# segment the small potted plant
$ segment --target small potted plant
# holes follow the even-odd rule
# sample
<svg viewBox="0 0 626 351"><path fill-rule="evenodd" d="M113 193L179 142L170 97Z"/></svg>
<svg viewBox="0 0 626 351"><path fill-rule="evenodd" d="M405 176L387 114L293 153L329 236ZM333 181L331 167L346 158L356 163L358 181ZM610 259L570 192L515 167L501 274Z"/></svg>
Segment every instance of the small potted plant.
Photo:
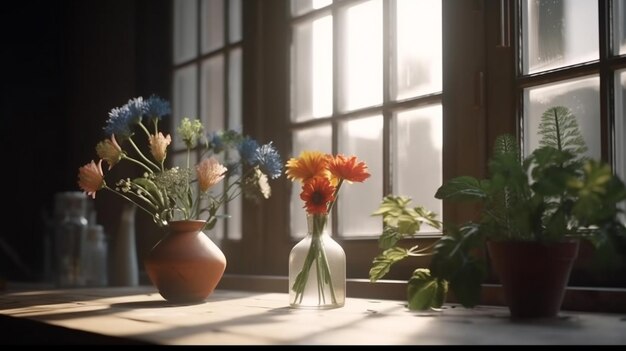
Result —
<svg viewBox="0 0 626 351"><path fill-rule="evenodd" d="M604 255L619 255L616 249L623 246L626 241L626 228L620 218L619 202L626 200L626 188L621 180L613 174L609 165L583 156L586 148L575 118L566 107L558 106L545 110L539 127L540 147L524 159L520 158L518 145L514 137L507 135L498 136L489 165L489 177L485 179L463 176L453 178L441 186L435 194L436 198L454 202L468 201L480 204L480 219L457 225L446 223L443 235L427 253L433 255L429 269L417 269L409 282L409 308L420 309L441 306L448 285L463 306L472 307L479 303L481 284L486 277L488 257L502 283L506 300L513 318L553 317L559 312L573 262L578 255L579 240L588 240ZM399 205L389 211L389 196L374 215L383 215L385 229L380 242L391 236L402 238L408 235L387 220L394 213L406 207ZM370 275L372 281L379 279L385 274L377 274L386 260L398 258L391 253L398 250L396 242L375 259ZM426 220L423 216L414 216L410 220L406 216L405 222L422 223Z"/></svg>

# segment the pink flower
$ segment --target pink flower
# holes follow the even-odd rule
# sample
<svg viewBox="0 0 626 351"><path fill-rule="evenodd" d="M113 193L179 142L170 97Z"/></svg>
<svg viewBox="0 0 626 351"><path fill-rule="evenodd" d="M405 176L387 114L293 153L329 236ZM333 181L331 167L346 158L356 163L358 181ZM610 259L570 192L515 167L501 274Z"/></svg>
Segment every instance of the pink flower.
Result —
<svg viewBox="0 0 626 351"><path fill-rule="evenodd" d="M211 157L200 162L196 167L198 181L201 192L206 192L210 188L221 181L224 177L227 170L227 168L220 164L218 160L213 157Z"/></svg>
<svg viewBox="0 0 626 351"><path fill-rule="evenodd" d="M166 155L166 150L168 146L171 142L171 137L169 134L165 137L160 131L157 135L150 135L149 140L150 150L154 158L157 162L161 162L165 159Z"/></svg>
<svg viewBox="0 0 626 351"><path fill-rule="evenodd" d="M110 140L106 139L100 142L96 146L96 151L99 157L105 160L109 165L109 170L122 159L123 152L121 148L117 142L113 133Z"/></svg>
<svg viewBox="0 0 626 351"><path fill-rule="evenodd" d="M96 164L93 160L89 163L84 166L79 168L78 183L79 187L84 190L87 195L91 195L95 199L96 192L101 189L105 186L103 172L101 167L102 159Z"/></svg>

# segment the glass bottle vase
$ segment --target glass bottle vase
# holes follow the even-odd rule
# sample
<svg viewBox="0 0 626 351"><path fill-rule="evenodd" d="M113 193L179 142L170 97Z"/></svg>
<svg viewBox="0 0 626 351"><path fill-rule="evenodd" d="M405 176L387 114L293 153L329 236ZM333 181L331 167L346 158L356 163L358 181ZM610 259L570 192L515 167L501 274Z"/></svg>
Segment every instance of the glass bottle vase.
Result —
<svg viewBox="0 0 626 351"><path fill-rule="evenodd" d="M346 279L346 261L344 249L329 235L326 227L328 214L307 214L308 231L306 236L292 248L289 258L289 302L291 307L300 308L321 309L342 307L345 303Z"/></svg>

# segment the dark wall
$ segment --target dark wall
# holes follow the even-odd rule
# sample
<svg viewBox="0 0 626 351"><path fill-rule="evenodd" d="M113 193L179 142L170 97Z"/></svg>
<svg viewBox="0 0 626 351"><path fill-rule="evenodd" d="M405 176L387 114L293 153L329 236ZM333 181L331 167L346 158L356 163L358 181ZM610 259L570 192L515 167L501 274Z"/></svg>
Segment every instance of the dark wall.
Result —
<svg viewBox="0 0 626 351"><path fill-rule="evenodd" d="M43 218L51 213L54 194L60 191L77 190L77 169L96 157L95 144L103 138L102 127L111 108L123 105L129 98L157 94L169 100L171 50L170 29L171 5L169 0L106 0L69 1L13 2L1 11L2 58L0 138L3 152L3 197L9 210L2 216L16 225L6 225L0 232L0 278L15 280L38 280L42 279L44 222ZM95 202L99 223L105 225L105 231L110 234L116 232L121 203L107 194L99 193Z"/></svg>

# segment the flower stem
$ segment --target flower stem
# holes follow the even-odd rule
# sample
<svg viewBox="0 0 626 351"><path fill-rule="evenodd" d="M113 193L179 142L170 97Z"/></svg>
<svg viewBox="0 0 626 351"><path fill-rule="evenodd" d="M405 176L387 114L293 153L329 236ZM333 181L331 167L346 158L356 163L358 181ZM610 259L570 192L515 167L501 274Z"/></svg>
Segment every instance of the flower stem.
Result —
<svg viewBox="0 0 626 351"><path fill-rule="evenodd" d="M137 146L132 139L133 138L128 138L128 140L131 144L140 157L149 165L155 168L157 171L161 169L155 164L144 156L144 155Z"/></svg>
<svg viewBox="0 0 626 351"><path fill-rule="evenodd" d="M153 173L153 170L148 167L143 163L142 162L131 157L127 156L124 154L123 153L122 158L137 164L147 170L148 172Z"/></svg>
<svg viewBox="0 0 626 351"><path fill-rule="evenodd" d="M128 197L117 191L105 185L104 188L123 198L132 203L142 210L147 213L154 218L154 217L153 213L148 210L129 197Z"/></svg>

